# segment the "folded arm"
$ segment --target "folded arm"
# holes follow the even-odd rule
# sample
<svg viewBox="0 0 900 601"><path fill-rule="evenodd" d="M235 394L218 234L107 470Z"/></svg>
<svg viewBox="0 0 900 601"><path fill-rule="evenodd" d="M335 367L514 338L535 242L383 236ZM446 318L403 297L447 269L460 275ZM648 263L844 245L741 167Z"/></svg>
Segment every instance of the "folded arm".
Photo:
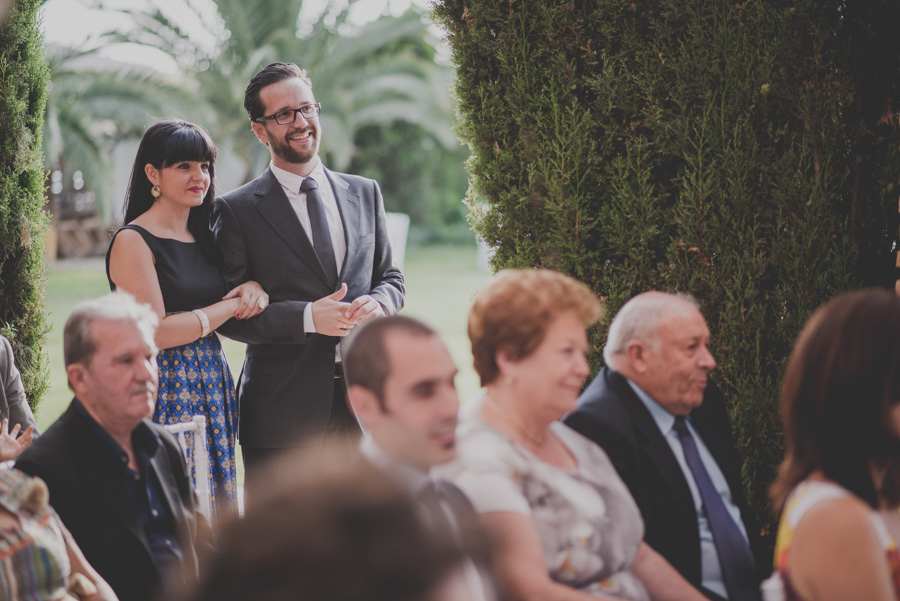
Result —
<svg viewBox="0 0 900 601"><path fill-rule="evenodd" d="M200 338L203 333L203 326L200 317L190 311L166 316L165 306L155 267L153 254L139 233L130 229L124 229L116 235L110 253L110 278L116 287L133 295L138 302L148 304L161 319L154 338L159 349L170 348L190 343ZM253 315L263 310L257 306L247 309L254 287L238 285L224 299L201 309L207 316L211 332L239 313ZM244 291L250 291L249 295L245 299Z"/></svg>

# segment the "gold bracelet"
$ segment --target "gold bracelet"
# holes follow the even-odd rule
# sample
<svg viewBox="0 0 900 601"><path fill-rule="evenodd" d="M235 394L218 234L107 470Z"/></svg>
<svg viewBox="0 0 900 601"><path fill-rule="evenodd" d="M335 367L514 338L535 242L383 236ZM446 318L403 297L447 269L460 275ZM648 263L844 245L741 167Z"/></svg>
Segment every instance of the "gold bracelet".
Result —
<svg viewBox="0 0 900 601"><path fill-rule="evenodd" d="M205 312L201 309L195 309L191 311L197 316L200 321L202 332L201 337L205 337L209 335L210 331L210 325L208 317Z"/></svg>

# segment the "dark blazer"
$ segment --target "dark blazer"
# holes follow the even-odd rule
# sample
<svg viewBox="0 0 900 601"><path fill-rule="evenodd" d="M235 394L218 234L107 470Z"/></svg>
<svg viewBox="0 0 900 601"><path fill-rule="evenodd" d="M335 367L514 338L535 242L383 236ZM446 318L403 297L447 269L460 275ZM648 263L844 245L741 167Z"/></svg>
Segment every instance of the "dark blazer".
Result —
<svg viewBox="0 0 900 601"><path fill-rule="evenodd" d="M607 453L638 505L645 523L645 542L661 554L694 586L701 587L701 557L697 517L690 489L674 454L649 412L622 375L604 367L579 398L576 410L563 420L566 424L601 446ZM733 443L727 412L722 395L710 381L705 391L703 404L690 414L692 424L724 474L741 514L760 571L770 566L771 558L766 559L760 543L759 530L750 517L740 479L740 461Z"/></svg>
<svg viewBox="0 0 900 601"><path fill-rule="evenodd" d="M453 515L458 531L459 542L479 574L487 598L502 601L490 565L490 551L487 538L480 521L478 514L471 502L461 489L448 480L436 479L435 485L442 500ZM358 458L363 464L384 475L408 492L408 484L393 475L390 468L383 465L378 465L361 452Z"/></svg>
<svg viewBox="0 0 900 601"><path fill-rule="evenodd" d="M220 331L248 345L238 389L240 412L239 435L242 446L265 448L290 447L323 435L331 415L334 381L335 348L340 338L316 334L306 337L303 327L303 312L307 304L335 292L343 281L348 287L345 302L367 294L382 304L388 314L395 314L403 305L404 286L402 273L394 264L386 228L383 200L377 183L371 179L325 171L338 204L346 236L347 252L337 285L331 288L314 249L275 175L268 168L260 177L215 201L213 208L212 231L221 254L224 277L229 288L249 280L258 281L270 296L270 306L260 315L245 321L230 320Z"/></svg>
<svg viewBox="0 0 900 601"><path fill-rule="evenodd" d="M88 561L112 587L121 601L151 601L160 589L161 579L147 540L122 480L122 466L114 460L92 426L75 406L71 405L16 461L16 469L43 479L49 488L51 504L73 536ZM161 438L161 448L149 465L161 484L167 505L175 520L185 560L185 574L196 577L198 565L196 547L198 525L203 535L208 535L208 527L196 511L194 495L182 453L175 439L160 426L145 421Z"/></svg>
<svg viewBox="0 0 900 601"><path fill-rule="evenodd" d="M470 543L477 547L483 543L479 517L473 505L463 491L450 481L442 479L435 479L435 485L441 498L445 502L452 513L457 524L461 528L460 535L464 544ZM362 452L355 458L363 465L385 476L409 494L413 492L409 490L409 484L395 475L392 470L393 466L386 463L379 465Z"/></svg>
<svg viewBox="0 0 900 601"><path fill-rule="evenodd" d="M10 431L18 423L24 431L29 425L36 426L33 413L27 401L20 373L14 363L12 347L9 341L4 337L0 335L0 419L5 418L9 419L9 427Z"/></svg>

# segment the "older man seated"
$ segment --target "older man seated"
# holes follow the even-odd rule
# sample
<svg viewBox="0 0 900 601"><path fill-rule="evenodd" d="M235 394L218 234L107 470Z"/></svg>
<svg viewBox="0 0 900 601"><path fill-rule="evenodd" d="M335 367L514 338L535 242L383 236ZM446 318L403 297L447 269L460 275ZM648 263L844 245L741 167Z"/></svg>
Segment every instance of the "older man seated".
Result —
<svg viewBox="0 0 900 601"><path fill-rule="evenodd" d="M758 601L759 572L751 547L758 549L760 565L765 565L758 533L748 513L740 481L740 463L732 441L724 399L708 382L708 373L717 365L708 347L710 332L695 300L688 296L648 291L628 301L613 318L604 350L605 366L580 397L577 409L564 420L566 424L603 447L639 506L646 528L644 540L711 600Z"/></svg>
<svg viewBox="0 0 900 601"><path fill-rule="evenodd" d="M154 408L157 385L156 347L153 340L158 317L126 293L115 293L76 306L64 329L64 354L69 385L76 397L60 418L19 457L16 465L22 472L41 477L48 485L51 503L91 564L110 585L121 600L149 601L197 575L196 541L198 530L209 531L196 509L195 499L181 450L174 438L161 427L147 421Z"/></svg>

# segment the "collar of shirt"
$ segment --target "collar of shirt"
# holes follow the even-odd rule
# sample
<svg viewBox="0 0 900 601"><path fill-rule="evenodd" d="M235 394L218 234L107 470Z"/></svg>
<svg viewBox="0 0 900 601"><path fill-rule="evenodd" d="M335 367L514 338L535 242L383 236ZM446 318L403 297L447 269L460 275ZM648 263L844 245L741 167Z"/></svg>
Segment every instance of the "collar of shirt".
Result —
<svg viewBox="0 0 900 601"><path fill-rule="evenodd" d="M312 171L305 177L301 176L289 171L277 167L274 163L270 162L269 167L278 182L287 190L294 194L299 194L302 181L308 177L312 177L320 186L323 182L327 182L322 161L316 156L316 164Z"/></svg>
<svg viewBox="0 0 900 601"><path fill-rule="evenodd" d="M331 242L335 257L337 273L341 273L347 250L344 227L336 196L328 179L322 161L318 160L317 164L307 177L312 177L319 185L319 195L322 201L328 226ZM305 178L281 169L270 163L270 169L283 188L286 196L302 227L311 242L313 241L313 234L307 206L306 193L300 191L300 185Z"/></svg>
<svg viewBox="0 0 900 601"><path fill-rule="evenodd" d="M400 486L414 496L429 483L434 483L435 479L431 470L424 472L414 467L398 462L386 455L370 435L362 436L360 444L360 452L374 465L385 473Z"/></svg>
<svg viewBox="0 0 900 601"><path fill-rule="evenodd" d="M635 393L649 411L660 431L666 436L672 431L675 421L675 416L670 413L660 405L648 394L632 381L626 378L626 380ZM689 417L686 421L689 421Z"/></svg>
<svg viewBox="0 0 900 601"><path fill-rule="evenodd" d="M79 401L75 398L74 403L76 409L94 431L110 458L123 467L124 470L128 470L128 455L124 448L110 436L108 432L95 420ZM160 445L160 441L156 433L142 421L132 433L133 453L141 471L156 454Z"/></svg>

